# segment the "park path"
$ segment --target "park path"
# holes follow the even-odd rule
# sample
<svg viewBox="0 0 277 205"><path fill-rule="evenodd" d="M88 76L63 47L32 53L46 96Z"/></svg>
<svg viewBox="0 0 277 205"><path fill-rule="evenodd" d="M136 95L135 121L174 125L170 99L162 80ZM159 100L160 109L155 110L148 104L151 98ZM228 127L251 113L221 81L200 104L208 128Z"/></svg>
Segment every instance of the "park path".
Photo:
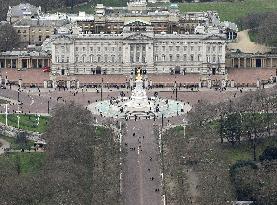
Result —
<svg viewBox="0 0 277 205"><path fill-rule="evenodd" d="M130 120L126 122L126 128L127 132L125 136L123 136L123 146L126 146L127 150L127 154L126 159L124 162L123 171L123 195L124 205L161 205L161 189L160 166L158 146L157 141L155 138L153 127L153 120L140 120L138 121ZM159 191L155 190L159 188Z"/></svg>
<svg viewBox="0 0 277 205"><path fill-rule="evenodd" d="M9 142L8 142L5 140L0 138L0 155L5 153L4 150L8 148L10 148L10 146Z"/></svg>

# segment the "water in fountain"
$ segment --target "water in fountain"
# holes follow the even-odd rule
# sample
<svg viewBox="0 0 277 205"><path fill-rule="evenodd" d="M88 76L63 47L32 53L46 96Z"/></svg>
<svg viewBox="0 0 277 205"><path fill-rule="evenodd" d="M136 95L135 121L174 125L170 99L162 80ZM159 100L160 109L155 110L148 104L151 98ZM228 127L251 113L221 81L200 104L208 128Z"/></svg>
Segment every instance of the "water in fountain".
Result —
<svg viewBox="0 0 277 205"><path fill-rule="evenodd" d="M100 114L106 117L124 118L129 117L127 118L138 117L161 117L162 114L165 117L169 117L179 115L185 113L192 108L187 104L185 104L179 101L163 99L158 97L154 97L148 98L146 92L146 91L143 87L143 82L140 77L135 81L136 87L132 91L130 98L128 97L120 97L114 100L109 100L93 103L88 106L88 109L92 111L92 113L96 114Z"/></svg>

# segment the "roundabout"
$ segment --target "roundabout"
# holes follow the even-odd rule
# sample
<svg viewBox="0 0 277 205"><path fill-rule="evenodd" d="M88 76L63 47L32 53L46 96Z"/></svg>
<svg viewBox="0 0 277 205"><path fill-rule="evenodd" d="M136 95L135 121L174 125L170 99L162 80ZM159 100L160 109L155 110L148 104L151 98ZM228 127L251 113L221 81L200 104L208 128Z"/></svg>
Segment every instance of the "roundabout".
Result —
<svg viewBox="0 0 277 205"><path fill-rule="evenodd" d="M140 119L146 119L166 117L171 117L181 115L186 113L192 109L190 105L182 102L173 100L165 99L158 97L157 95L150 97L147 96L146 91L143 86L143 82L142 78L140 74L140 69L138 69L138 73L135 83L136 87L132 91L131 97L126 97L122 96L114 99L101 101L90 104L86 107L94 114L99 115L105 117L118 118L133 119L131 118Z"/></svg>

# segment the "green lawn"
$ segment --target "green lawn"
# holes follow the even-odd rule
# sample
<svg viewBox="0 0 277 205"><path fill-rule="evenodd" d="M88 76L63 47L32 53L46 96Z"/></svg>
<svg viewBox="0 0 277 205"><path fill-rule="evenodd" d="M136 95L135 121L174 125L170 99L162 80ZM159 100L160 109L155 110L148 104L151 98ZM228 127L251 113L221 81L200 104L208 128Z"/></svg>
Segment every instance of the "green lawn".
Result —
<svg viewBox="0 0 277 205"><path fill-rule="evenodd" d="M231 145L225 146L227 147L222 148L222 152L226 162L232 164L239 160L253 160L253 150L251 144L248 142L250 141L246 141L244 142L243 142L239 145L235 145L233 148ZM272 138L268 138L260 140L260 142L258 142L256 147L257 159L258 161L258 158L266 148L268 146L277 146L277 141L276 137L270 137Z"/></svg>
<svg viewBox="0 0 277 205"><path fill-rule="evenodd" d="M39 125L37 125L38 121L38 117L35 115L19 115L20 117L19 124L19 128L24 130L37 132L42 133L46 131L48 121L49 117L41 116L40 115L39 121ZM14 127L18 128L18 119L16 114L9 114L8 117L8 125ZM0 117L0 122L5 123L5 114L1 114Z"/></svg>
<svg viewBox="0 0 277 205"><path fill-rule="evenodd" d="M18 150L22 149L22 145L20 145L20 144L16 142L16 138L6 136L0 135L0 139L1 138L5 140L10 143L11 149L16 150ZM28 140L26 144L25 146L24 144L25 149L28 149L32 147L33 145L34 147L34 142L29 140Z"/></svg>
<svg viewBox="0 0 277 205"><path fill-rule="evenodd" d="M179 8L181 12L198 11L202 11L213 10L218 11L221 21L227 20L230 21L235 21L239 19L241 17L247 16L248 14L255 13L259 13L273 11L277 11L277 0L245 0L243 1L237 1L233 3L231 2L223 2L191 3L183 3L179 4Z"/></svg>
<svg viewBox="0 0 277 205"><path fill-rule="evenodd" d="M45 161L45 157L46 157L45 153L38 152L36 153L28 153L21 152L17 153L8 153L10 154L0 156L0 162L1 166L5 166L5 163L12 163L14 166L11 167L17 167L20 171L20 173L24 174L32 172L37 172L42 166Z"/></svg>
<svg viewBox="0 0 277 205"><path fill-rule="evenodd" d="M273 11L277 11L277 0L243 0L241 1L237 0L234 2L216 2L194 3L180 3L179 6L180 11L183 12L204 11L211 10L218 11L222 21L226 20L231 21L235 21L242 17L252 13L259 13ZM71 8L61 8L57 10L52 10L51 13L58 12L70 12L77 13L80 11L84 11L87 13L94 13L94 8L95 4L91 2L74 6L73 11L71 11ZM106 6L126 6L126 0L99 0L95 2L104 4ZM148 4L151 6L161 6L161 4ZM170 4L165 4L168 5Z"/></svg>

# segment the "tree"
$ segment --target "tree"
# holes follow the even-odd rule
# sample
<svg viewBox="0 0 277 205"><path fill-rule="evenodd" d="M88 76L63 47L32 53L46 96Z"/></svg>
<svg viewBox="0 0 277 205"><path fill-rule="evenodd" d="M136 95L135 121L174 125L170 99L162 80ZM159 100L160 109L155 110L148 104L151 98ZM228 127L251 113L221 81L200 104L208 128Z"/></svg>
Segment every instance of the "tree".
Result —
<svg viewBox="0 0 277 205"><path fill-rule="evenodd" d="M16 46L17 46L19 41L19 37L17 33L13 27L9 24L5 23L7 24L0 25L0 37L1 35L0 42L0 51L6 51L11 50Z"/></svg>
<svg viewBox="0 0 277 205"><path fill-rule="evenodd" d="M242 125L241 114L239 113L234 113L227 115L224 119L223 117L222 126L222 133L225 138L233 145L239 142L240 142L242 129Z"/></svg>

